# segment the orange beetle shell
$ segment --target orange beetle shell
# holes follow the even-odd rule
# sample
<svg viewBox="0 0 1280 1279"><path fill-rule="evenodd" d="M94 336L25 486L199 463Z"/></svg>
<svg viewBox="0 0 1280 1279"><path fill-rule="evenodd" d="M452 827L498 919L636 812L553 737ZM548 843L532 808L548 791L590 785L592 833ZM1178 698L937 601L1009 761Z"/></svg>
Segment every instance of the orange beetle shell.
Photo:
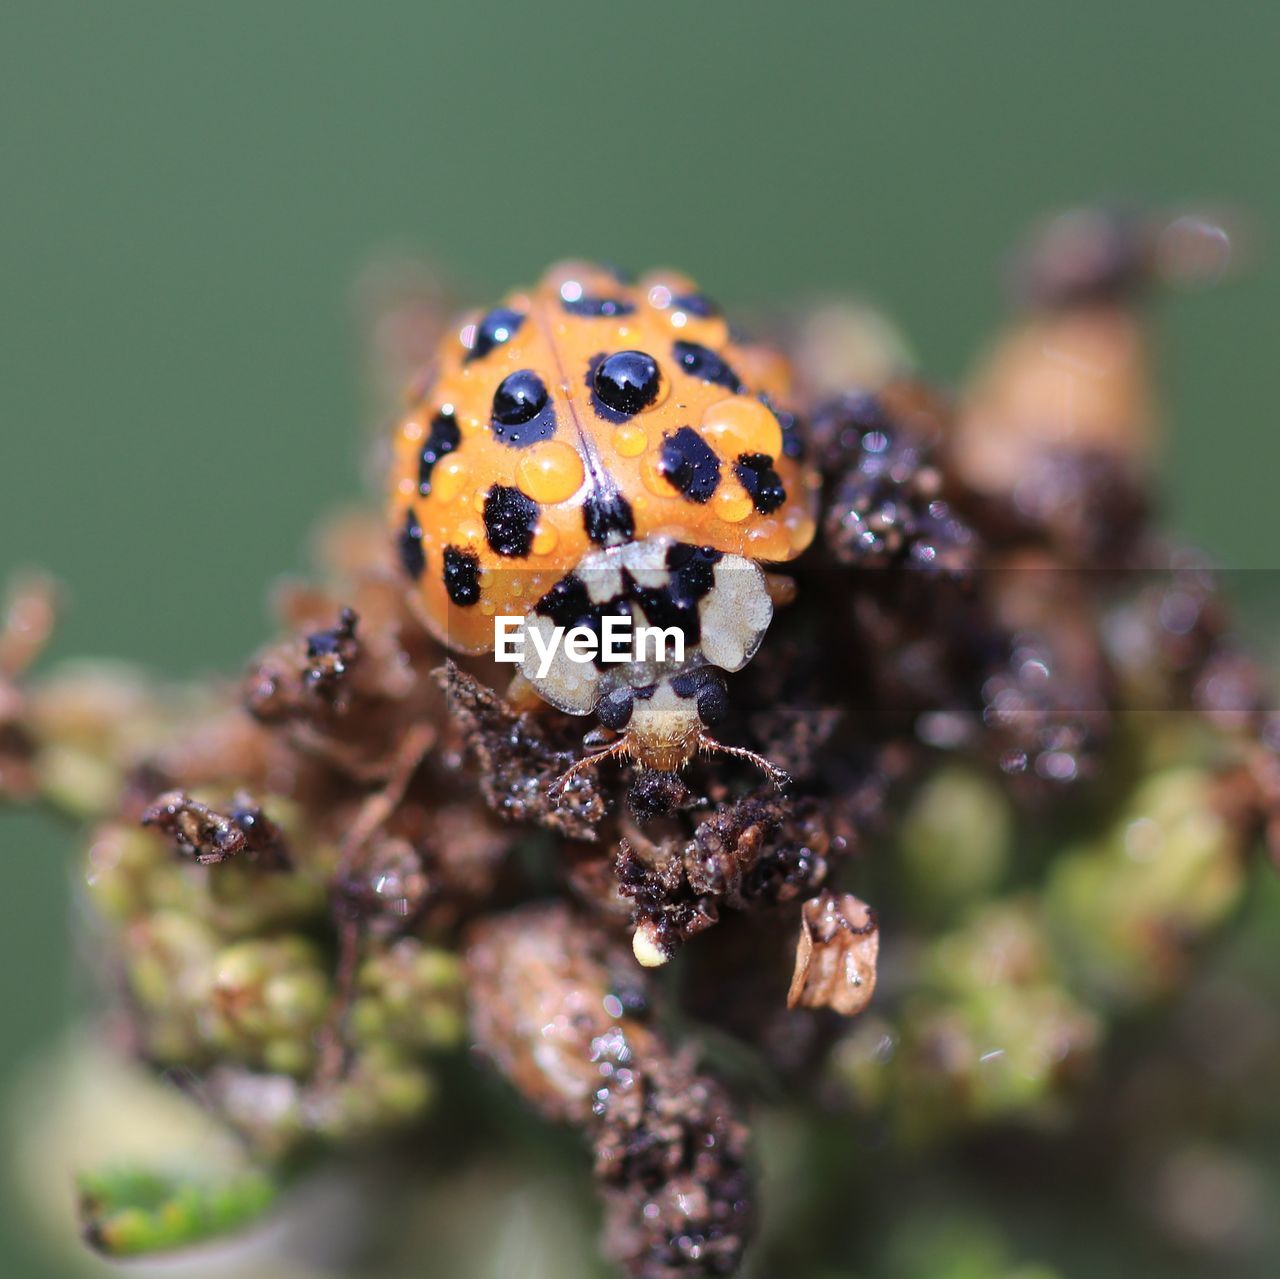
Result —
<svg viewBox="0 0 1280 1279"><path fill-rule="evenodd" d="M782 408L790 391L788 366L777 353L731 340L726 322L685 276L660 271L628 286L600 267L569 263L552 268L535 289L511 293L500 307L467 323L443 344L431 386L396 430L389 511L402 562L431 632L455 650L476 653L494 648L494 615L523 615L589 552L614 542L660 535L769 563L791 560L807 547L815 534L816 472L804 464L794 418ZM645 354L656 367L656 394L636 411L614 410L595 391L617 386L598 372L603 360L619 352ZM530 421L509 423L535 407L540 383L546 404Z"/></svg>

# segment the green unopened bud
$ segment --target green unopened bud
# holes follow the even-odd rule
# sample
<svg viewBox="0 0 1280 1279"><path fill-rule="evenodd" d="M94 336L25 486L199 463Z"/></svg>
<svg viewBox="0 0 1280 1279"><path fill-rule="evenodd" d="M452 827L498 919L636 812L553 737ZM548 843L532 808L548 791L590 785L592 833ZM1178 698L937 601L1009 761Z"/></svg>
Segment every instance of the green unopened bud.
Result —
<svg viewBox="0 0 1280 1279"><path fill-rule="evenodd" d="M991 890L1002 878L1007 870L1012 844L1012 815L1005 796L991 779L974 770L957 766L940 769L917 791L903 819L898 842L902 868L911 890L913 911L935 915L945 913Z"/></svg>
<svg viewBox="0 0 1280 1279"><path fill-rule="evenodd" d="M384 950L375 951L362 964L358 980L359 995L351 1012L351 1031L359 1042L372 1045L384 1041L412 1051L455 1047L463 1036L462 979L460 964L453 954L425 945L415 938L405 938Z"/></svg>
<svg viewBox="0 0 1280 1279"><path fill-rule="evenodd" d="M433 1096L432 1078L424 1068L390 1045L376 1045L361 1050L355 1057L343 1078L308 1099L307 1112L311 1126L316 1133L332 1141L345 1141L399 1126L415 1119L426 1110Z"/></svg>
<svg viewBox="0 0 1280 1279"><path fill-rule="evenodd" d="M1046 910L1060 948L1078 978L1103 997L1124 1004L1169 990L1183 977L1193 943L1222 920L1238 900L1243 885L1244 871L1240 833L1215 806L1211 776L1199 769L1170 769L1149 779L1138 788L1110 832L1101 839L1057 860L1045 890Z"/></svg>
<svg viewBox="0 0 1280 1279"><path fill-rule="evenodd" d="M120 793L122 778L120 766L111 759L72 747L49 745L38 753L35 766L41 798L52 807L60 810L77 820L92 820L112 810Z"/></svg>
<svg viewBox="0 0 1280 1279"><path fill-rule="evenodd" d="M161 842L149 833L128 825L113 823L99 827L90 838L85 854L84 877L90 897L102 917L117 925L164 907L185 908L189 894L183 881L182 868L174 864Z"/></svg>
<svg viewBox="0 0 1280 1279"><path fill-rule="evenodd" d="M329 982L316 949L299 936L239 942L222 950L215 956L210 973L208 1034L211 1045L245 1063L263 1065L282 1073L301 1074L310 1068L314 1055L314 1038L328 1010L331 996Z"/></svg>
<svg viewBox="0 0 1280 1279"><path fill-rule="evenodd" d="M130 925L122 938L126 973L141 1016L140 1030L149 1056L169 1064L190 1063L203 1057L205 1048L199 1024L207 1004L208 981L216 943L214 936L201 922L174 910L157 912Z"/></svg>
<svg viewBox="0 0 1280 1279"><path fill-rule="evenodd" d="M871 1024L855 1029L835 1052L834 1067L861 1106L886 1110L902 1138L909 1143L930 1142L968 1123L1013 1116L1042 1123L1055 1118L1069 1089L1092 1058L1101 1030L1096 1017L1061 984L1032 898L992 904L937 940L920 958L916 980L918 993L908 1000L896 1024Z"/></svg>
<svg viewBox="0 0 1280 1279"><path fill-rule="evenodd" d="M203 899L196 905L219 931L230 936L243 936L271 928L294 925L323 917L327 904L324 872L304 863L284 873L233 860L203 869L206 878ZM291 849L301 846L291 843Z"/></svg>

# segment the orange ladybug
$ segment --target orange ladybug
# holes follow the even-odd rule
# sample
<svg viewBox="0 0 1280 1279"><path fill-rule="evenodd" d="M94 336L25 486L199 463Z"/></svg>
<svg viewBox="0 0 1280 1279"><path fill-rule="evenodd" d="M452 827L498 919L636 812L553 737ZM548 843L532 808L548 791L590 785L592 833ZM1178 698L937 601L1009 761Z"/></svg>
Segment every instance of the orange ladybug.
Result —
<svg viewBox="0 0 1280 1279"><path fill-rule="evenodd" d="M465 654L501 650L502 626L518 618L524 633L521 673L545 701L573 715L595 714L611 738L562 777L609 755L632 755L643 767L674 772L702 748L749 756L778 780L781 772L749 752L717 743L706 731L728 708L724 675L750 661L769 625L773 607L761 564L790 561L814 538L818 476L806 461L797 419L786 410L791 374L780 355L735 340L719 311L684 275L658 271L633 284L600 267L571 263L551 268L540 284L469 320L441 346L430 387L397 428L388 507L399 558L427 627L446 645ZM664 633L673 641L667 650L583 654L563 637L601 637L615 621Z"/></svg>

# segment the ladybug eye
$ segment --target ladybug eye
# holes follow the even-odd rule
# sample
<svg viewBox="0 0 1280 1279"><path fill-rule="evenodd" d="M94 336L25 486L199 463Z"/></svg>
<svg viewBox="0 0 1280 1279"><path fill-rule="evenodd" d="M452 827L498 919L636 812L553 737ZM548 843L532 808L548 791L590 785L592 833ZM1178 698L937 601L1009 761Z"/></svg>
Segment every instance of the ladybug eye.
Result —
<svg viewBox="0 0 1280 1279"><path fill-rule="evenodd" d="M596 714L600 724L606 728L617 731L624 729L630 721L633 712L634 702L633 694L630 688L624 687L616 689L601 700L596 708Z"/></svg>
<svg viewBox="0 0 1280 1279"><path fill-rule="evenodd" d="M651 405L657 397L659 386L659 369L653 358L644 352L628 350L609 355L600 362L594 373L592 385L595 394L603 405L614 412L630 416Z"/></svg>
<svg viewBox="0 0 1280 1279"><path fill-rule="evenodd" d="M727 687L722 677L709 676L698 691L696 699L696 706L700 720L704 725L711 726L723 720L729 712L729 700Z"/></svg>

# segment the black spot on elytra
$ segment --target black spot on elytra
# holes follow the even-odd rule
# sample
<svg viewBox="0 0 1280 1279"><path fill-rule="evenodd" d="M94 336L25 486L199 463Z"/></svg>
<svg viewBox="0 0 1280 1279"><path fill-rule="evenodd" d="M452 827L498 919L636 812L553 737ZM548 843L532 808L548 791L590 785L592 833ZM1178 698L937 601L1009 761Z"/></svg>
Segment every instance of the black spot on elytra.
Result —
<svg viewBox="0 0 1280 1279"><path fill-rule="evenodd" d="M478 323L473 344L463 361L470 362L482 358L491 352L494 348L507 342L517 333L525 318L522 313L503 307L497 307L488 312Z"/></svg>
<svg viewBox="0 0 1280 1279"><path fill-rule="evenodd" d="M734 371L719 354L699 344L677 340L673 345L673 353L678 364L687 374L704 382L722 386L735 393L740 393L744 386Z"/></svg>
<svg viewBox="0 0 1280 1279"><path fill-rule="evenodd" d="M529 554L538 517L538 505L517 488L495 484L490 488L484 503L483 516L488 543L495 553L504 557L519 558Z"/></svg>
<svg viewBox="0 0 1280 1279"><path fill-rule="evenodd" d="M479 572L479 558L474 552L447 546L443 555L443 578L449 599L456 605L466 607L476 604L480 599Z"/></svg>
<svg viewBox="0 0 1280 1279"><path fill-rule="evenodd" d="M756 510L762 514L769 514L778 509L786 500L786 492L781 480L774 467L774 460L768 454L752 453L743 453L737 460L734 466L735 474L751 497Z"/></svg>
<svg viewBox="0 0 1280 1279"><path fill-rule="evenodd" d="M563 309L568 313L576 316L588 318L604 318L621 317L633 314L635 307L630 303L620 299L585 294L574 300L562 300Z"/></svg>
<svg viewBox="0 0 1280 1279"><path fill-rule="evenodd" d="M422 449L419 462L419 493L425 497L431 493L431 474L439 460L456 449L460 441L460 435L455 416L452 411L440 410L432 420L430 432Z"/></svg>
<svg viewBox="0 0 1280 1279"><path fill-rule="evenodd" d="M492 432L497 441L514 447L525 447L553 437L556 427L555 410L544 382L532 369L522 369L511 374L501 382L494 394L492 408Z"/></svg>
<svg viewBox="0 0 1280 1279"><path fill-rule="evenodd" d="M659 457L658 470L683 496L696 503L704 504L713 496L719 483L721 466L719 457L697 432L687 425L672 435L665 435Z"/></svg>
<svg viewBox="0 0 1280 1279"><path fill-rule="evenodd" d="M762 393L759 397L761 403L767 407L778 422L783 434L783 456L794 459L802 459L805 453L804 427L796 414L778 407L767 394Z"/></svg>
<svg viewBox="0 0 1280 1279"><path fill-rule="evenodd" d="M593 490L587 497L583 505L584 526L590 540L597 545L618 545L633 540L635 531L634 514L629 503L617 489Z"/></svg>
<svg viewBox="0 0 1280 1279"><path fill-rule="evenodd" d="M614 424L622 423L649 406L656 400L660 386L660 374L656 361L645 352L625 350L608 354L601 353L592 359L587 370L586 384L590 390L593 407L598 415Z"/></svg>
<svg viewBox="0 0 1280 1279"><path fill-rule="evenodd" d="M426 554L423 544L423 530L413 509L408 507L400 532L396 535L397 548L401 565L407 575L415 581L420 579L426 568Z"/></svg>
<svg viewBox="0 0 1280 1279"><path fill-rule="evenodd" d="M710 318L721 314L718 305L705 295L700 293L692 293L673 297L671 303L672 307L701 318Z"/></svg>

